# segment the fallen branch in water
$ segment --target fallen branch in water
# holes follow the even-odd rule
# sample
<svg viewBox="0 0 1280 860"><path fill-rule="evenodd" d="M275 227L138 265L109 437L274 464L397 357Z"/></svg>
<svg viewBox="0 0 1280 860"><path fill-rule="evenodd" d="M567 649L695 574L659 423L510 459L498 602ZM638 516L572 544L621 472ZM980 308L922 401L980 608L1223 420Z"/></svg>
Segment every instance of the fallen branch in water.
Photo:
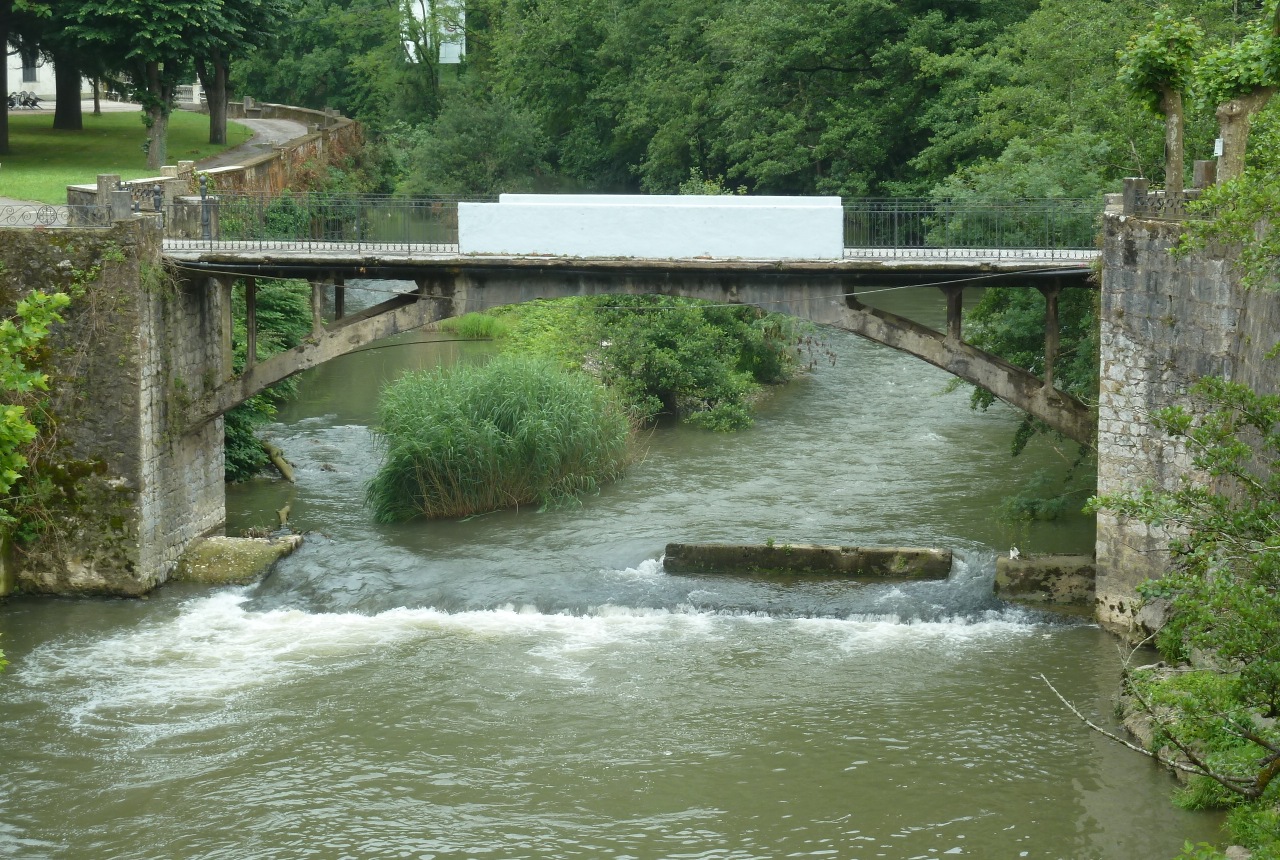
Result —
<svg viewBox="0 0 1280 860"><path fill-rule="evenodd" d="M1203 769L1163 757L1156 752L1150 751L1098 726L1087 718L1055 688L1045 675L1039 674L1040 678L1066 707L1089 728L1120 744L1132 750L1178 770L1198 775L1209 775Z"/></svg>
<svg viewBox="0 0 1280 860"><path fill-rule="evenodd" d="M285 458L284 453L279 447L266 440L260 440L260 444L268 456L270 461L284 479L291 483L295 483L293 468Z"/></svg>

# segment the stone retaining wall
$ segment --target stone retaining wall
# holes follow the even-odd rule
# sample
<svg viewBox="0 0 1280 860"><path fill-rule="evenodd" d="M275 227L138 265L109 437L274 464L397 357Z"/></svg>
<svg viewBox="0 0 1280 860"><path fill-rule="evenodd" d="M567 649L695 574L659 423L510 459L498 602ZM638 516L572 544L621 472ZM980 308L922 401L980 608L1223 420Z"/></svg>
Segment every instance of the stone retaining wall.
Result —
<svg viewBox="0 0 1280 860"><path fill-rule="evenodd" d="M1169 490L1190 467L1189 455L1169 444L1148 420L1152 411L1183 402L1187 387L1203 375L1218 375L1272 394L1280 390L1280 364L1263 356L1280 338L1280 293L1242 289L1232 270L1232 252L1220 248L1176 258L1169 251L1182 233L1182 222L1145 219L1112 213L1105 220L1104 270L1100 317L1101 367L1098 426L1098 492L1105 495L1151 484ZM1162 575L1168 562L1167 533L1105 512L1097 516L1097 618L1113 630L1135 632L1160 624L1159 612L1138 611L1136 588L1142 581Z"/></svg>
<svg viewBox="0 0 1280 860"><path fill-rule="evenodd" d="M363 130L359 124L332 111L320 111L283 105L255 103L247 99L253 105L246 114L243 103L231 102L228 107L228 118L260 117L266 119L285 119L300 123L310 129L307 133L277 146L271 151L246 159L243 164L200 171L211 178L210 192L263 193L273 196L287 189L306 189L325 166L340 160L363 146ZM157 185L161 187L166 206L179 196L198 193L195 177L196 170L193 162L182 162L178 165L162 168L162 175L124 181L121 186L133 191L143 211L151 208L150 191ZM79 184L67 187L67 202L71 205L97 205L101 195L99 184Z"/></svg>

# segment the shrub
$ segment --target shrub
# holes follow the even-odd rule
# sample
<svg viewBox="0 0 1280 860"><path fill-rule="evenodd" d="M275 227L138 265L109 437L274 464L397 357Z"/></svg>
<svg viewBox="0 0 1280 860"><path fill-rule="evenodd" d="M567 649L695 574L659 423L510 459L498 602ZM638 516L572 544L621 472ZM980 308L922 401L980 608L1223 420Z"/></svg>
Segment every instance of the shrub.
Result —
<svg viewBox="0 0 1280 860"><path fill-rule="evenodd" d="M785 382L794 373L803 350L796 348L805 324L746 305L723 306L686 299L655 296L593 296L512 306L498 311L509 326L507 350L545 356L568 368L586 368L611 387L639 422L650 422L662 414L676 415L697 426L719 430L735 430L752 423L748 407L761 385Z"/></svg>
<svg viewBox="0 0 1280 860"><path fill-rule="evenodd" d="M440 330L456 334L460 337L470 339L492 339L504 337L507 333L507 328L504 322L498 317L482 313L469 313L459 317L442 321L439 326Z"/></svg>
<svg viewBox="0 0 1280 860"><path fill-rule="evenodd" d="M378 432L385 451L385 461L367 488L367 500L378 522L396 522L419 516L431 518L462 516L526 504L554 505L571 499L621 475L632 456L631 427L622 409L603 387L587 375L563 370L547 360L501 355L483 366L461 365L448 369L406 374L382 392Z"/></svg>

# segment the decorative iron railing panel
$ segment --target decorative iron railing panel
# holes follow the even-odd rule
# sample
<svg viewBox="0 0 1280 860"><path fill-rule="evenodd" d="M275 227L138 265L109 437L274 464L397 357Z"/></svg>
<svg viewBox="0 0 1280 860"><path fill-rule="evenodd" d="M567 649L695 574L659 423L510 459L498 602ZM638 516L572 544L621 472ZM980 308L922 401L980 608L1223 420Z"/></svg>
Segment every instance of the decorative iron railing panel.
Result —
<svg viewBox="0 0 1280 860"><path fill-rule="evenodd" d="M1205 215L1189 210L1189 204L1198 199L1201 193L1195 189L1174 195L1164 191L1150 191L1136 194L1133 199L1132 212L1125 213L1158 220L1178 220L1201 219Z"/></svg>
<svg viewBox="0 0 1280 860"><path fill-rule="evenodd" d="M110 227L112 222L110 208L102 206L83 206L36 204L9 204L0 206L0 228L8 227L43 228L88 227Z"/></svg>

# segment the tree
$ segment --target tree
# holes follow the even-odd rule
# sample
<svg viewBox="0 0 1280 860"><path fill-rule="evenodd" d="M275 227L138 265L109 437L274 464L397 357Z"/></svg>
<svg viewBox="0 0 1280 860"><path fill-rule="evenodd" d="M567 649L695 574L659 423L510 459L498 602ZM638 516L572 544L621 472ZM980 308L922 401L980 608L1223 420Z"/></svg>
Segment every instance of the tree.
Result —
<svg viewBox="0 0 1280 860"><path fill-rule="evenodd" d="M9 91L7 78L8 72L8 52L9 30L13 7L13 0L0 0L0 51L4 56L4 62L0 64L0 96L7 96ZM8 104L6 99L0 106L0 156L9 154L9 137Z"/></svg>
<svg viewBox="0 0 1280 860"><path fill-rule="evenodd" d="M453 99L432 123L421 127L410 139L400 191L409 195L428 196L487 196L499 193L531 190L538 177L547 172L546 154L548 146L546 139L530 113L503 96L485 95L473 100Z"/></svg>
<svg viewBox="0 0 1280 860"><path fill-rule="evenodd" d="M297 0L293 16L275 28L270 41L232 60L229 72L237 87L262 99L319 109L331 107L361 121L375 133L388 131L398 124L430 121L438 110L437 84L432 63L410 63L402 37L403 14L398 2L386 0Z"/></svg>
<svg viewBox="0 0 1280 860"><path fill-rule="evenodd" d="M1244 38L1234 43L1222 45L1212 50L1203 57L1196 68L1197 87L1203 102L1215 107L1222 143L1222 152L1218 166L1218 182L1225 182L1240 176L1243 171L1250 127L1254 115L1264 107L1280 85L1280 3L1273 7L1270 26L1260 24Z"/></svg>
<svg viewBox="0 0 1280 860"><path fill-rule="evenodd" d="M147 166L157 170L167 159L166 143L167 125L175 91L189 67L189 36L208 18L210 10L220 5L218 0L83 0L74 12L68 35L86 44L100 47L104 53L116 58L115 64L128 78L133 93L143 105L143 119L147 129Z"/></svg>
<svg viewBox="0 0 1280 860"><path fill-rule="evenodd" d="M1166 7L1158 12L1149 29L1144 33L1132 38L1121 55L1120 81L1138 94L1149 109L1163 114L1165 118L1165 190L1171 193L1182 193L1184 185L1184 117L1183 94L1190 84L1192 71L1204 36L1202 28L1190 19L1177 20Z"/></svg>
<svg viewBox="0 0 1280 860"><path fill-rule="evenodd" d="M200 27L192 32L190 42L195 70L206 96L210 122L209 143L226 144L229 65L232 58L270 40L276 28L290 13L296 5L295 0L225 0L220 4L211 6Z"/></svg>
<svg viewBox="0 0 1280 860"><path fill-rule="evenodd" d="M1280 210L1280 108L1273 101L1270 107L1260 112L1255 122L1251 124L1250 137L1256 142L1243 175L1212 187L1193 205L1210 217L1187 221L1176 251L1183 253L1215 243L1238 248L1235 267L1241 276L1241 284L1248 288L1280 288L1280 223L1276 222L1275 213Z"/></svg>

